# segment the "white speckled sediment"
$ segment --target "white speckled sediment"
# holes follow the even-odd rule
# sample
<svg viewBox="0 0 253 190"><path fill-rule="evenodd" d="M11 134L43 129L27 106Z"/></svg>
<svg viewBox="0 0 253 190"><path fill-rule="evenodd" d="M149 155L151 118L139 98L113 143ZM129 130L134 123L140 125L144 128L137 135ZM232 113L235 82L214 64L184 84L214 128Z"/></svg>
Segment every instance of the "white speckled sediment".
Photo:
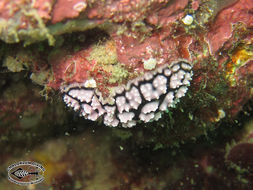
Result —
<svg viewBox="0 0 253 190"><path fill-rule="evenodd" d="M131 127L135 125L137 121L141 120L147 122L157 120L161 117L161 112L166 110L167 108L175 105L181 97L183 97L186 93L192 77L191 64L184 60L179 61L174 63L170 66L163 65L156 70L145 73L144 76L140 77L128 82L128 84L117 87L114 91L115 93L112 98L113 99L110 103L106 101L96 89L96 85L86 85L87 81L83 83L77 83L62 87L61 91L63 92L63 99L68 106L73 108L75 111L79 112L81 116L94 121L103 116L104 124L106 125L115 127L121 124L124 127Z"/></svg>

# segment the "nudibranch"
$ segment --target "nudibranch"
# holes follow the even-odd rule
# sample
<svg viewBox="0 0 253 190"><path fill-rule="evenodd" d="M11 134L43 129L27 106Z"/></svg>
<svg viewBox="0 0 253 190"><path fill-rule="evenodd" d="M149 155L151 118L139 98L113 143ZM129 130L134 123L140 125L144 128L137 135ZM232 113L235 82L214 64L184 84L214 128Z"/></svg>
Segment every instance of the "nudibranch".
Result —
<svg viewBox="0 0 253 190"><path fill-rule="evenodd" d="M122 85L117 87L112 87L111 96L106 98L102 96L102 94L96 87L96 82L93 78L82 83L74 83L62 87L61 90L63 94L63 99L67 105L72 108L85 118L94 121L101 117L105 125L115 127L120 125L123 127L132 127L139 121L149 122L160 119L162 114L169 107L173 107L178 102L180 98L184 96L188 89L193 74L191 63L185 60L179 60L169 65L163 65L152 71L146 72L144 75L129 81L126 85Z"/></svg>

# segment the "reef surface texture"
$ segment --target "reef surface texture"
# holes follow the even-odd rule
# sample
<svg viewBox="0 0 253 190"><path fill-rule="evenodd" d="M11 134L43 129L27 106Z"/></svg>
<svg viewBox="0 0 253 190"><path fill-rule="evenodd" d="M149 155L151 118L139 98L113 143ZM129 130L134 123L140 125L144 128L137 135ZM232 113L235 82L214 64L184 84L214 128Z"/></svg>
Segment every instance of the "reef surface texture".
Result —
<svg viewBox="0 0 253 190"><path fill-rule="evenodd" d="M122 151L120 143L127 139L128 143L124 144L128 151L140 155L142 150L132 147L148 147L153 150L163 149L172 146L177 148L184 144L197 141L204 136L208 138L219 133L228 134L227 125L241 127L241 115L251 115L242 107L250 104L253 93L253 0L113 0L1 0L0 5L0 130L1 147L5 156L0 157L4 163L10 156L14 144L20 144L16 149L22 153L19 146L31 144L36 137L42 141L57 134L62 135L74 130L78 132L90 127L105 125L118 127L105 129L107 135L112 134L111 140L100 138L111 148L115 141ZM242 136L240 132L235 137L235 143L223 140L230 146L225 149L222 143L221 152L217 148L191 159L192 165L184 164L190 170L205 174L206 185L209 187L212 176L217 180L231 177L225 162L237 173L230 179L237 178L237 182L225 182L224 186L238 189L236 183L239 181L245 185L245 189L251 189L252 167L249 163L253 151L250 133L242 129L248 135ZM178 167L171 167L166 175L176 183L159 184L162 190L173 184L179 185L184 184L186 189L193 189L196 179L186 181L187 175L196 176L191 173L183 173L178 163ZM155 181L150 182L151 177L142 178L137 174L131 176L121 173L125 189L132 189L135 176L141 186L150 183L146 189L155 189L153 184L158 187ZM115 155L111 154L113 162L121 171L127 171L119 162ZM223 160L217 164L211 153L223 156ZM67 168L64 164L59 166L59 172ZM198 162L198 169L193 169L194 162ZM212 171L209 166L218 169ZM88 177L96 174L84 174ZM179 174L171 176L171 172ZM214 171L221 171L217 175ZM51 172L51 176L57 175Z"/></svg>
<svg viewBox="0 0 253 190"><path fill-rule="evenodd" d="M252 95L251 85L252 81L252 33L253 21L252 10L253 4L251 0L223 1L213 0L204 1L198 0L185 0L125 1L86 1L82 0L66 1L17 1L2 1L0 7L0 38L5 42L11 44L16 43L25 45L27 50L17 46L12 51L2 52L3 61L5 66L12 71L28 70L32 72L30 79L48 89L62 89L69 85L86 83L95 80L95 90L99 91L102 99L112 99L116 87L120 88L136 78L152 72L163 65L169 65L182 59L190 63L194 74L191 89L193 102L204 97L208 100L198 100L205 104L214 101L213 106L203 105L196 109L205 109L209 121L218 121L224 114L229 117L235 115ZM65 95L64 99L68 105L79 111L81 116L94 119L104 114L98 108L90 110L88 105L84 112L76 107L77 103ZM116 126L119 121L126 126L132 126L135 122L134 115L129 113L116 120L112 114L106 116L105 124ZM21 62L24 56L30 64ZM141 115L144 121L150 120ZM47 40L50 47L42 40ZM223 96L216 94L222 91ZM148 118L155 118L151 114ZM129 118L133 119L129 125ZM147 113L152 112L152 107Z"/></svg>
<svg viewBox="0 0 253 190"><path fill-rule="evenodd" d="M11 1L1 1L0 8L0 38L4 41L1 45L1 52L2 66L12 72L26 72L32 81L44 87L42 94L46 97L58 90L63 94L63 100L81 116L91 120L102 119L106 125L130 127L142 120L145 123L160 118L160 111L175 113L180 110L184 112L184 116L173 116L173 120L187 120L187 126L198 127L202 125L209 127L214 126L223 118L232 119L247 101L252 97L252 37L253 17L252 12L253 2L248 0L219 1L215 0L202 1L198 0L130 1L86 1L82 0L66 1L23 1L19 0ZM179 70L173 71L172 67L176 62ZM184 68L180 60L184 60L188 68ZM183 97L189 88L187 96ZM163 125L162 119L158 124Z"/></svg>
<svg viewBox="0 0 253 190"><path fill-rule="evenodd" d="M252 12L253 2L249 0L220 1L216 0L190 0L120 1L87 1L83 0L65 1L24 1L20 0L10 1L1 1L0 8L0 38L4 41L1 45L1 52L2 66L12 72L27 72L32 81L44 87L42 94L49 98L53 91L58 90L63 93L63 100L81 116L91 120L96 120L101 118L106 125L130 127L135 125L141 120L145 122L156 120L161 116L160 111L173 113L182 110L187 117L177 116L172 120L189 120L187 126L213 126L223 118L233 118L247 101L252 97L252 37L253 17ZM189 88L187 96L183 97ZM174 72L172 67L178 68ZM172 111L171 106L177 110ZM158 122L163 126L164 122ZM179 62L184 59L184 63Z"/></svg>

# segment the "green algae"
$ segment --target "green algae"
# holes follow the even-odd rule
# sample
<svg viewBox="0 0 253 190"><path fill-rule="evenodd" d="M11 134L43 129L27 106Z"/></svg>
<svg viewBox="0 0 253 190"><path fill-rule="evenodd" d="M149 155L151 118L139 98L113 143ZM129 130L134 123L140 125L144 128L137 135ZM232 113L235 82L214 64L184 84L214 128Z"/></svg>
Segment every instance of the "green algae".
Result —
<svg viewBox="0 0 253 190"><path fill-rule="evenodd" d="M42 19L39 15L37 11L32 9L32 10L27 11L23 10L21 11L25 16L33 18L37 22L38 28L34 30L30 30L26 31L28 35L31 39L27 39L24 43L24 46L28 45L32 43L34 39L38 39L38 37L43 37L47 39L50 46L53 46L55 44L55 40L53 36L49 31L47 27L45 25ZM24 30L20 30L20 35L22 38L23 31Z"/></svg>
<svg viewBox="0 0 253 190"><path fill-rule="evenodd" d="M125 69L123 65L119 64L118 64L113 67L113 72L112 70L111 76L108 81L108 82L112 84L115 83L122 83L125 78L126 80L129 75L128 71Z"/></svg>
<svg viewBox="0 0 253 190"><path fill-rule="evenodd" d="M116 50L114 46L114 44L109 44L114 42L108 42L105 44L98 44L94 46L92 51L87 59L88 60L90 61L95 60L98 64L109 65L113 65L117 64L118 60L117 59L117 55ZM107 47L107 46L111 46L112 47Z"/></svg>
<svg viewBox="0 0 253 190"><path fill-rule="evenodd" d="M37 73L33 73L30 75L30 79L37 84L42 85L40 86L44 86L47 82L48 84L49 79L52 77L52 73L48 70L44 70L46 71L41 71Z"/></svg>
<svg viewBox="0 0 253 190"><path fill-rule="evenodd" d="M14 72L20 72L26 69L24 68L27 67L26 63L23 63L19 61L15 58L11 56L7 56L4 60L3 66L7 67L9 71Z"/></svg>
<svg viewBox="0 0 253 190"><path fill-rule="evenodd" d="M39 41L48 40L48 44L51 46L55 46L55 36L61 35L67 33L71 33L77 31L86 31L92 29L96 27L101 28L110 28L111 24L107 23L98 25L98 23L91 21L87 19L80 19L70 20L66 22L62 23L58 23L50 25L46 25L38 14L36 10L31 9L27 11L22 9L22 13L30 19L35 21L37 25L36 27L31 27L27 29L19 29L19 22L13 19L6 20L0 19L0 27L1 39L7 43L17 43L23 40L24 46L27 46L34 43Z"/></svg>
<svg viewBox="0 0 253 190"><path fill-rule="evenodd" d="M54 45L55 41L54 37L53 36L50 32L49 30L44 23L41 17L39 16L37 11L33 9L29 10L22 9L21 13L27 17L28 18L35 21L37 25L37 28L34 28L30 27L27 29L19 29L19 22L16 21L18 20L10 19L8 21L4 20L0 20L0 32L4 35L1 35L1 39L8 43L17 43L21 41L24 41L24 46L26 46L37 41L41 41L47 39L50 46Z"/></svg>
<svg viewBox="0 0 253 190"><path fill-rule="evenodd" d="M102 42L97 43L99 44L94 45L92 50L88 58L86 59L89 61L95 61L98 66L102 68L105 72L109 73L111 75L107 79L110 84L118 83L122 83L129 75L128 71L123 64L119 63L118 60L114 42L109 40L110 41Z"/></svg>
<svg viewBox="0 0 253 190"><path fill-rule="evenodd" d="M109 23L105 23L104 25L99 25L99 27L98 26L98 23L91 21L87 19L77 19L75 20L70 20L66 22L62 23L64 22L57 23L53 25L49 25L48 28L49 32L54 36L57 35L61 35L67 33L71 33L77 31L82 32L80 31L85 31L90 29L94 29L96 26L97 28L104 27Z"/></svg>
<svg viewBox="0 0 253 190"><path fill-rule="evenodd" d="M18 35L17 29L18 27L18 23L16 23L13 21L8 21L1 19L0 20L0 33L2 34L1 37L2 40L8 43L15 43L20 42Z"/></svg>

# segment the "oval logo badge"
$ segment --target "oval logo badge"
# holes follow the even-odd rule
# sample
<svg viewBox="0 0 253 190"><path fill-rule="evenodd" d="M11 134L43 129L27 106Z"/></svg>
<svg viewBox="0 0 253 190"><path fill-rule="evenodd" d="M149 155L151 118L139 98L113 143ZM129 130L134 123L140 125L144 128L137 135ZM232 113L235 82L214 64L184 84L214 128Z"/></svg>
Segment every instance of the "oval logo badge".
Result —
<svg viewBox="0 0 253 190"><path fill-rule="evenodd" d="M24 185L37 184L43 181L44 179L44 175L45 169L42 165L35 162L29 161L20 161L20 162L12 164L7 168L8 174L8 180L12 182L19 185Z"/></svg>

